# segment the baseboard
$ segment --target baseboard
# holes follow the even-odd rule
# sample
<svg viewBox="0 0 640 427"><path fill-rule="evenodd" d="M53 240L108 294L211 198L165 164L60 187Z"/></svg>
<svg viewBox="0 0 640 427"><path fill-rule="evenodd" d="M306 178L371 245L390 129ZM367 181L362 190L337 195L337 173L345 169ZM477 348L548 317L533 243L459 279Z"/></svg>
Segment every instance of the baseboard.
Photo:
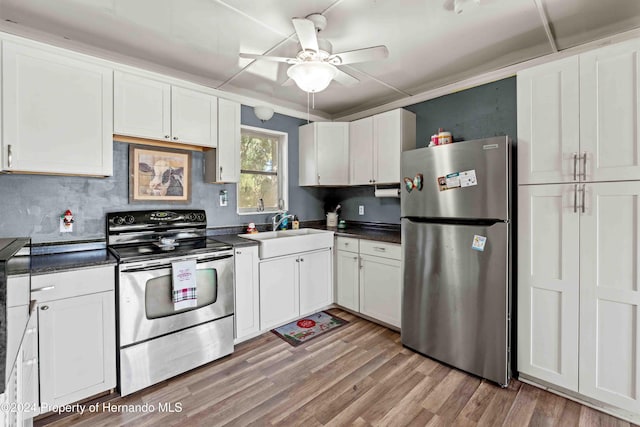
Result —
<svg viewBox="0 0 640 427"><path fill-rule="evenodd" d="M518 380L524 383L534 386L594 409L624 420L634 424L640 423L640 414L633 413L617 407L596 400L572 391L565 389L535 378L529 377L525 374L519 373Z"/></svg>

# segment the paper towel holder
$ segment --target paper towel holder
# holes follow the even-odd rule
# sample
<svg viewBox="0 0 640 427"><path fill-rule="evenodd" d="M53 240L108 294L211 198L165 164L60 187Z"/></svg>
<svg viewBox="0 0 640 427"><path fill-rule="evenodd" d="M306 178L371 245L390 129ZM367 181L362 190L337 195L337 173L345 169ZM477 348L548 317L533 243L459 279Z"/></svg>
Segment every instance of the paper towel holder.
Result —
<svg viewBox="0 0 640 427"><path fill-rule="evenodd" d="M379 189L377 185L374 185L374 197L378 198L387 197L395 198L399 198L401 193L401 189L397 187L385 188L381 188Z"/></svg>

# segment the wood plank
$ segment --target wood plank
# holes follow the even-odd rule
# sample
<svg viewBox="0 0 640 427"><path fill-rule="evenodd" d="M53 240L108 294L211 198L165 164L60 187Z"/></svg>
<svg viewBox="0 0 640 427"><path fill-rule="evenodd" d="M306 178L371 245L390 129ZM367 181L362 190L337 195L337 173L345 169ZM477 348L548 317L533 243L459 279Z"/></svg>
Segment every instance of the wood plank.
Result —
<svg viewBox="0 0 640 427"><path fill-rule="evenodd" d="M476 423L478 422L486 410L497 392L500 388L495 385L483 380L462 410L457 418L465 418Z"/></svg>
<svg viewBox="0 0 640 427"><path fill-rule="evenodd" d="M519 391L507 416L503 424L505 426L511 426L515 427L517 426L528 425L536 405L536 401L541 391L540 389L527 384L523 384Z"/></svg>

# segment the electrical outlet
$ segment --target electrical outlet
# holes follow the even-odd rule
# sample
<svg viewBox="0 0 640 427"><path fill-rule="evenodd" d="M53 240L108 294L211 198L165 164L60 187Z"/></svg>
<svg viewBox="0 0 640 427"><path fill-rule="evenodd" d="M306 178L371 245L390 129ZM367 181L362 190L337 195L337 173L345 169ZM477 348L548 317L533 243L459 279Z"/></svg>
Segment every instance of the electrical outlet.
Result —
<svg viewBox="0 0 640 427"><path fill-rule="evenodd" d="M359 205L359 207L358 211L359 215L364 215L364 205Z"/></svg>

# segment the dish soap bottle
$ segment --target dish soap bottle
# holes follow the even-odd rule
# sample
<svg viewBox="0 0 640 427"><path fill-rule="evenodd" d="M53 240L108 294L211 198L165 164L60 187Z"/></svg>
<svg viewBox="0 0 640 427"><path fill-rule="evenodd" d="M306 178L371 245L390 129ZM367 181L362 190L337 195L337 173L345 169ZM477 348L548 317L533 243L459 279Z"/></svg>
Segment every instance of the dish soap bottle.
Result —
<svg viewBox="0 0 640 427"><path fill-rule="evenodd" d="M292 223L292 229L296 230L299 229L299 221L297 216L294 216Z"/></svg>
<svg viewBox="0 0 640 427"><path fill-rule="evenodd" d="M287 216L288 214L285 210L282 215L283 215L283 219L281 223L280 229L282 230L286 230L288 227L288 220Z"/></svg>

